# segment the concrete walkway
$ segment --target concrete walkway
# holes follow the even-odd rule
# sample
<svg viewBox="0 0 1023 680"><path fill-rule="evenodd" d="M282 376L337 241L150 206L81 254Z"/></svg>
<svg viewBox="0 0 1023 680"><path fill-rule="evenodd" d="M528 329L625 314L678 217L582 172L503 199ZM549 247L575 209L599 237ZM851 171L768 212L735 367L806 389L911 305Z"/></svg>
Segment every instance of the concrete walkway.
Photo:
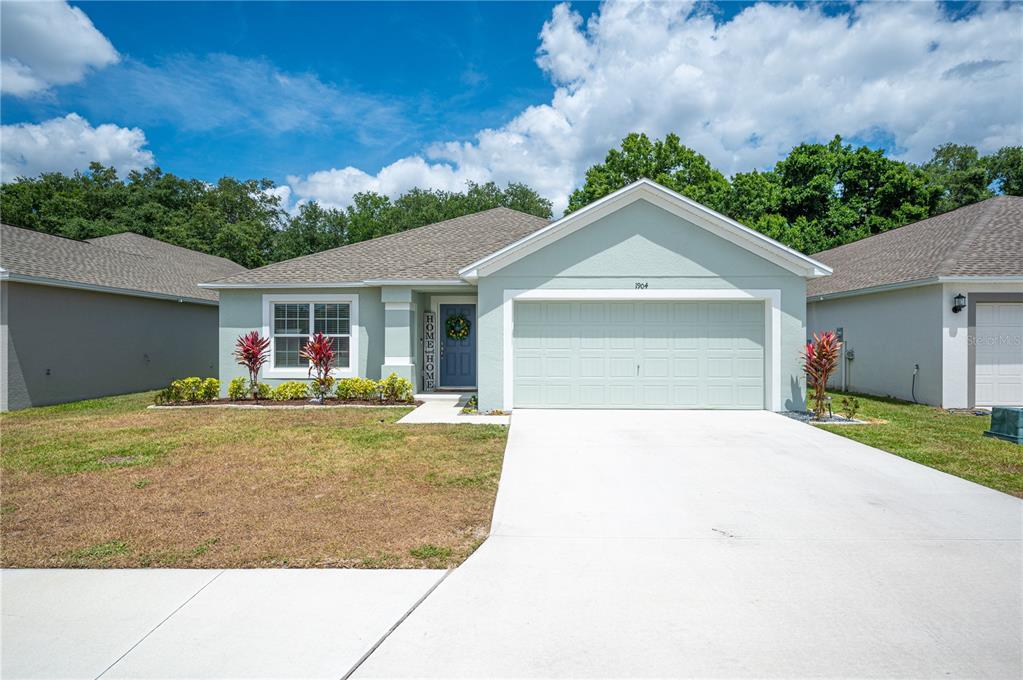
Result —
<svg viewBox="0 0 1023 680"><path fill-rule="evenodd" d="M495 512L493 536L396 629L358 670L355 677L698 677L1021 678L1023 503L1019 500L771 413L516 411Z"/></svg>
<svg viewBox="0 0 1023 680"><path fill-rule="evenodd" d="M24 678L343 678L399 620L445 576L443 570L152 570L3 570L0 574L2 606L2 647L0 651L0 677L9 680Z"/></svg>
<svg viewBox="0 0 1023 680"><path fill-rule="evenodd" d="M397 424L485 424L510 425L511 416L507 415L463 414L462 409L474 393L449 393L439 392L415 395L415 399L424 403L399 420Z"/></svg>

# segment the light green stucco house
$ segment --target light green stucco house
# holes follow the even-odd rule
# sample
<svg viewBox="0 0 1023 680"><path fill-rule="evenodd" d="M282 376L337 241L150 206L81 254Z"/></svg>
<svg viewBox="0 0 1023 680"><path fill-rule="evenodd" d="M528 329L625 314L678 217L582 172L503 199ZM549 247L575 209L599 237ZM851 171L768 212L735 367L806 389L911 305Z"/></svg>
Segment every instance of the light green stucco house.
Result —
<svg viewBox="0 0 1023 680"><path fill-rule="evenodd" d="M220 377L224 384L245 372L231 357L236 337L255 328L272 339L271 356L261 378L269 383L307 378L307 367L297 355L307 334L319 330L333 336L340 355L334 375L378 378L394 371L412 380L418 392L477 389L481 410L524 408L642 408L803 409L805 387L799 354L805 340L806 280L830 274L830 268L649 180L641 180L553 223L508 209L499 208L264 267L203 285L220 293ZM469 333L463 338L448 328L468 320Z"/></svg>

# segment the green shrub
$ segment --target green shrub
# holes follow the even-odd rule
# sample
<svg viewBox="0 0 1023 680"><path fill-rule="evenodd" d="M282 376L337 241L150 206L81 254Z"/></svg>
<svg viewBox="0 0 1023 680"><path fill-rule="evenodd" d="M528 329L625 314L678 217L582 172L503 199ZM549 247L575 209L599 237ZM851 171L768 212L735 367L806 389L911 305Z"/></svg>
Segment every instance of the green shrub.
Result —
<svg viewBox="0 0 1023 680"><path fill-rule="evenodd" d="M269 384L263 383L256 383L256 391L258 399L265 400L272 399L272 389Z"/></svg>
<svg viewBox="0 0 1023 680"><path fill-rule="evenodd" d="M296 381L289 381L278 384L273 390L271 398L275 401L282 401L304 399L308 397L309 389L307 383Z"/></svg>
<svg viewBox="0 0 1023 680"><path fill-rule="evenodd" d="M211 402L219 397L220 389L220 381L215 378L205 378L195 392L195 400L203 403Z"/></svg>
<svg viewBox="0 0 1023 680"><path fill-rule="evenodd" d="M248 398L251 394L249 387L249 378L242 376L238 376L231 380L228 387L228 397L233 400L242 400Z"/></svg>
<svg viewBox="0 0 1023 680"><path fill-rule="evenodd" d="M843 396L841 400L841 407L844 412L845 417L851 420L854 420L860 408L860 401L855 397Z"/></svg>
<svg viewBox="0 0 1023 680"><path fill-rule="evenodd" d="M336 392L336 396L342 400L376 400L379 396L379 390L378 383L372 379L354 377L352 378L345 378L337 381Z"/></svg>
<svg viewBox="0 0 1023 680"><path fill-rule="evenodd" d="M411 381L405 378L399 377L396 373L392 373L386 378L380 381L378 385L382 399L386 401L405 402L409 402L413 401L413 387Z"/></svg>
<svg viewBox="0 0 1023 680"><path fill-rule="evenodd" d="M210 402L219 395L220 384L218 379L212 378L203 379L198 377L189 377L173 381L167 388L157 393L155 400L157 404L189 402Z"/></svg>

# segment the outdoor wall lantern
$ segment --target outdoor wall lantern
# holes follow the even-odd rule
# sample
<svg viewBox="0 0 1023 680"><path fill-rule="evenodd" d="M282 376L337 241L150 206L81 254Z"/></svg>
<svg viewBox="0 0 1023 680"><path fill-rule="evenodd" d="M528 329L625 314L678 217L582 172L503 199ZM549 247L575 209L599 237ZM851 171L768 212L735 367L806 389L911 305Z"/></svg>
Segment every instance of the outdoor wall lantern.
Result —
<svg viewBox="0 0 1023 680"><path fill-rule="evenodd" d="M966 307L967 301L966 296L960 293L959 293L954 296L952 309L953 313L958 313Z"/></svg>

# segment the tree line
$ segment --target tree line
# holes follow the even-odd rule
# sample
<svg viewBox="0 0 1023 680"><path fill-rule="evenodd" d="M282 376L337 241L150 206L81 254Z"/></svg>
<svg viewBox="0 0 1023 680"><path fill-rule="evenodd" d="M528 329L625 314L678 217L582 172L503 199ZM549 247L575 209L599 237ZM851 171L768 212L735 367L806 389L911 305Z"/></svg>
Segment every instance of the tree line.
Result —
<svg viewBox="0 0 1023 680"><path fill-rule="evenodd" d="M251 268L360 241L503 205L549 219L553 204L525 184L468 183L464 192L412 189L394 199L372 192L356 193L351 204L342 210L306 201L292 215L285 211L270 180L240 180L226 176L215 183L181 178L154 167L119 177L115 168L93 163L87 171L66 175L57 171L0 185L0 213L5 223L71 238L81 239L129 231L226 258ZM569 213L642 177L648 177L809 255L1002 193L1023 196L1023 147L1007 147L983 157L975 147L950 143L935 148L932 159L920 165L894 160L883 151L846 144L837 136L829 142L799 144L770 170L735 173L730 179L673 133L658 141L633 132L586 172L584 184L570 196Z"/></svg>
<svg viewBox="0 0 1023 680"><path fill-rule="evenodd" d="M241 181L227 176L214 184L195 179L184 179L154 167L119 178L115 168L92 163L88 172L44 173L32 178L19 178L0 187L0 214L5 223L74 239L83 239L129 231L209 254L221 256L252 268L500 206L550 218L551 202L524 185L512 183L503 188L493 183L468 183L465 192L413 189L394 199L372 192L359 193L346 209L324 207L315 202L302 203L293 215L285 211L270 179Z"/></svg>
<svg viewBox="0 0 1023 680"><path fill-rule="evenodd" d="M946 143L934 149L932 159L919 165L891 159L884 151L844 144L838 135L827 143L804 143L795 147L769 171L738 172L729 180L703 156L682 144L678 136L670 133L662 140L650 140L646 135L632 133L587 172L584 183L570 198L568 213L642 177L650 178L806 254L813 254L994 196L998 193L1023 196L1023 146L1003 147L998 152L983 157L974 146Z"/></svg>

